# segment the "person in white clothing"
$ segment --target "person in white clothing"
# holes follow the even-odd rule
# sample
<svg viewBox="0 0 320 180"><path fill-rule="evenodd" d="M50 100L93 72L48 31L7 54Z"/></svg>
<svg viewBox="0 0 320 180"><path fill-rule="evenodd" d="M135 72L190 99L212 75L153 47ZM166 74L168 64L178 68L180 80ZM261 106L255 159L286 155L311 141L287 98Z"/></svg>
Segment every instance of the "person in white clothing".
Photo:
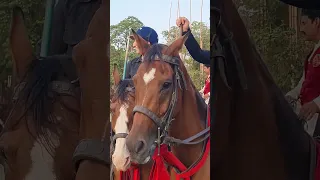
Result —
<svg viewBox="0 0 320 180"><path fill-rule="evenodd" d="M312 52L309 54L304 63L304 71L302 77L299 82L297 86L292 90L286 94L286 97L289 102L296 105L295 110L298 115L300 119L307 121L307 132L311 135L313 135L315 126L318 118L318 114L320 111L320 10L307 10L303 9L301 15L300 30L304 36L307 41L312 41L316 43L316 44Z"/></svg>

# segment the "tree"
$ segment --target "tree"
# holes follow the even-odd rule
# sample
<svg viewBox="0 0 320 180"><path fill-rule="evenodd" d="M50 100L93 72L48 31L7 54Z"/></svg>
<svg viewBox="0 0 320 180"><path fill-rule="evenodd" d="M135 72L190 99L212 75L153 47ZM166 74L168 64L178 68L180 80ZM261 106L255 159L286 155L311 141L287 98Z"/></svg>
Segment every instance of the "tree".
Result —
<svg viewBox="0 0 320 180"><path fill-rule="evenodd" d="M180 55L186 66L189 74L193 81L196 87L200 90L204 84L205 78L203 75L201 75L199 63L192 59L190 55L185 47L182 48ZM201 30L202 40L203 44L202 49L210 50L210 28L206 26L203 22L193 21L191 24L191 30L193 35L199 44L200 44L200 32ZM168 45L180 36L180 30L177 26L172 26L171 28L170 26L170 31L163 31L162 34L165 38L165 39Z"/></svg>
<svg viewBox="0 0 320 180"><path fill-rule="evenodd" d="M115 25L111 25L110 28L110 33L111 45L118 49L126 49L127 38L131 33L131 29L136 30L143 26L143 24L140 20L135 17L131 16L129 16L129 17L123 20L119 23Z"/></svg>
<svg viewBox="0 0 320 180"><path fill-rule="evenodd" d="M26 26L28 31L30 40L34 48L41 37L44 19L45 5L45 1L22 0L18 0L13 3L22 8L24 13L25 21ZM0 83L2 83L7 79L8 75L12 75L12 59L9 47L9 34L11 18L11 9L7 8L8 9L0 9L0 42L1 46L0 51ZM1 5L3 7L9 6L12 2L12 0L2 0Z"/></svg>
<svg viewBox="0 0 320 180"><path fill-rule="evenodd" d="M125 57L127 45L127 39L129 35L130 33L131 35L131 29L136 30L143 26L143 23L137 18L133 16L130 16L115 25L111 25L110 28L110 39L111 43L110 48L110 66L112 69L113 65L113 64L117 64L120 73L122 74L124 66ZM136 53L132 52L132 48L129 48L128 59L132 59L138 56ZM113 80L111 77L111 84L113 84ZM130 39L129 44L131 44L132 43ZM112 72L110 72L110 75L112 75Z"/></svg>
<svg viewBox="0 0 320 180"><path fill-rule="evenodd" d="M252 0L243 0L241 1L238 9L243 19L245 19L245 23L249 33L255 44L274 79L279 87L285 92L291 90L298 82L302 76L303 66L303 61L306 57L307 53L312 50L311 44L306 42L300 37L296 40L291 39L295 35L295 30L289 27L286 18L288 18L285 12L288 10L288 6L276 0L269 0L264 2Z"/></svg>

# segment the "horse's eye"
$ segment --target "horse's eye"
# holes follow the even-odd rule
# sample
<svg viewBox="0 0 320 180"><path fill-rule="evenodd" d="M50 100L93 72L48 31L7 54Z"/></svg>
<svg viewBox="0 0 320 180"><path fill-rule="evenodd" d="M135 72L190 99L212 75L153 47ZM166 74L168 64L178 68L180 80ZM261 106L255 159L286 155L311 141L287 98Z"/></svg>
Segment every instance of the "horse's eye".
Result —
<svg viewBox="0 0 320 180"><path fill-rule="evenodd" d="M170 88L172 84L171 82L165 82L162 87L162 90L166 90Z"/></svg>

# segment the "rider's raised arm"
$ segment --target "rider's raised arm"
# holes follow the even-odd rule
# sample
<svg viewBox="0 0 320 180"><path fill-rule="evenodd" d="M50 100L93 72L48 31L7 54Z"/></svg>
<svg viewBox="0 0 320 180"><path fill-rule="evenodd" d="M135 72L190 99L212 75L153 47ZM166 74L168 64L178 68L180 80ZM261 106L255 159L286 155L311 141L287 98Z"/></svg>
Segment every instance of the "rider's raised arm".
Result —
<svg viewBox="0 0 320 180"><path fill-rule="evenodd" d="M185 45L189 53L192 57L195 60L200 63L205 64L210 64L210 51L206 50L202 50L199 45L195 38L194 37L192 33L191 32L188 38L185 43ZM190 29L186 32L183 32L183 35L187 33L188 31L192 31Z"/></svg>

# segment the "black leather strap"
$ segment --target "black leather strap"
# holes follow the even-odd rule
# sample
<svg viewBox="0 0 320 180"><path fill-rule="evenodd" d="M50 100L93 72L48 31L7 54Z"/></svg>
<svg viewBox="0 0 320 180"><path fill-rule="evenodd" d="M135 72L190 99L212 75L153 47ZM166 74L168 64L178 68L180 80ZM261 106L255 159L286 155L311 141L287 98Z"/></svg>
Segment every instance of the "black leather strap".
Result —
<svg viewBox="0 0 320 180"><path fill-rule="evenodd" d="M73 162L76 169L77 170L81 160L92 160L106 165L110 165L111 161L110 160L110 151L109 142L105 141L101 141L97 139L83 139L85 140L81 140L74 152L73 157Z"/></svg>

